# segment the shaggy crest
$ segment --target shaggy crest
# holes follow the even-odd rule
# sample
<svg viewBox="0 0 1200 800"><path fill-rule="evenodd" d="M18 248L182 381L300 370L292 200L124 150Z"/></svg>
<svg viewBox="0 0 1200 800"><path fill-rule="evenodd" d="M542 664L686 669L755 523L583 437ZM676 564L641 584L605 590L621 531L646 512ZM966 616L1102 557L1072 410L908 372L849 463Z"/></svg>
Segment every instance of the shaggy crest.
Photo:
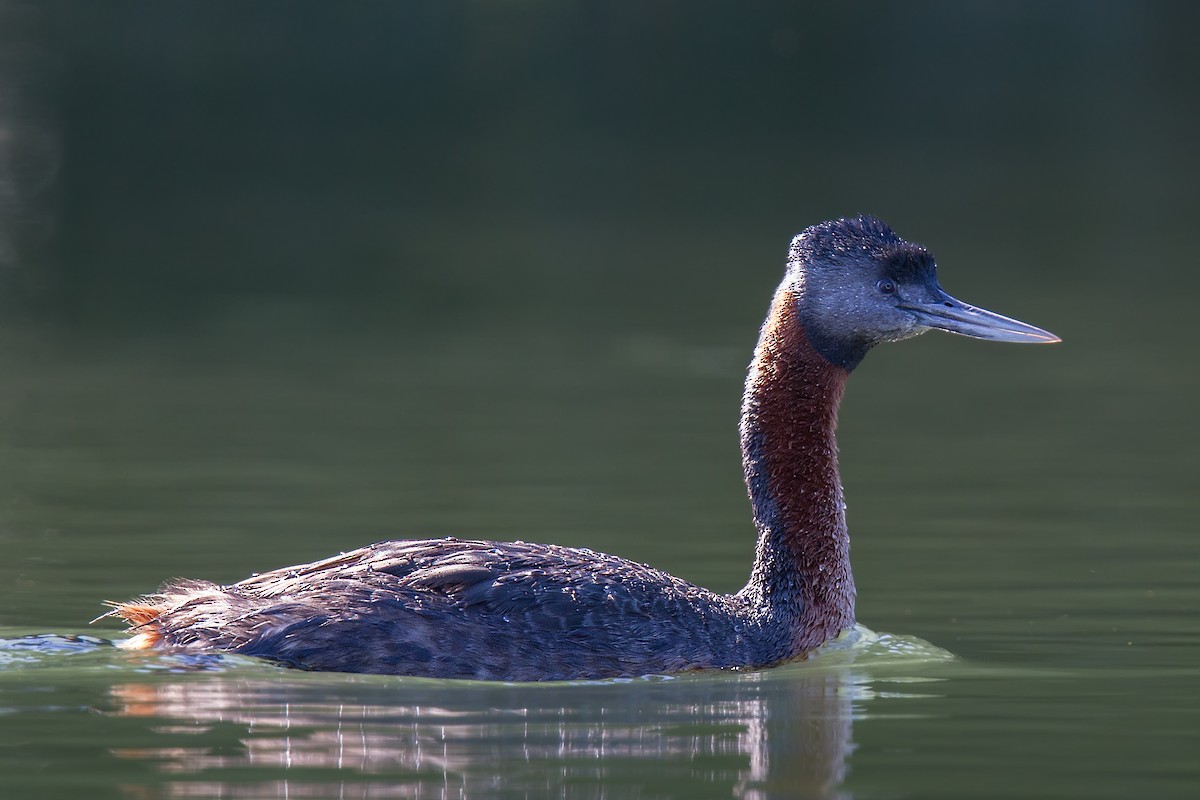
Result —
<svg viewBox="0 0 1200 800"><path fill-rule="evenodd" d="M887 224L872 215L860 215L856 217L831 220L810 227L792 239L788 257L789 267L794 268L802 264L810 265L821 264L845 265L866 259L886 264L889 275L900 281L926 275L932 275L936 268L933 257L923 246L904 240Z"/></svg>

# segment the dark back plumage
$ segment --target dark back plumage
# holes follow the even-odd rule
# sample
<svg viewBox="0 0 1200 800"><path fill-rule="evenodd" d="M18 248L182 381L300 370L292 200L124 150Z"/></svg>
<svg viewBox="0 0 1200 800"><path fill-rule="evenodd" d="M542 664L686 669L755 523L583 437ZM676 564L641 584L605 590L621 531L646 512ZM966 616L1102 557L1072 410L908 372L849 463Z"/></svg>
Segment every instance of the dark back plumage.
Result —
<svg viewBox="0 0 1200 800"><path fill-rule="evenodd" d="M719 595L652 568L591 550L536 544L446 539L383 542L310 564L265 573L228 586L188 582L168 586L142 602L162 609L153 621L162 644L185 649L215 649L265 657L289 666L313 670L407 674L460 678L516 680L591 678L733 666L776 657L769 651L773 645L746 613L745 603L734 596ZM734 619L747 620L736 633Z"/></svg>

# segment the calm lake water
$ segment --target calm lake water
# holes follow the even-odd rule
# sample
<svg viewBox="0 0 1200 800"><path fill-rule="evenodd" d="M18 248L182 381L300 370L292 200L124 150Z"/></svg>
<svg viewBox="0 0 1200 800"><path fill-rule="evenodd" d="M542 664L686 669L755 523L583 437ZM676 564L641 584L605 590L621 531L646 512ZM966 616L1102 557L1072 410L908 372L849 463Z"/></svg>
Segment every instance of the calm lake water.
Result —
<svg viewBox="0 0 1200 800"><path fill-rule="evenodd" d="M0 767L5 797L856 797L1190 797L1197 784L1197 575L1193 454L1161 430L1184 417L1196 381L1116 339L1078 310L1054 312L1054 297L1016 308L945 282L952 291L1047 326L1065 337L1061 347L1010 347L933 335L873 352L852 379L840 429L863 629L805 663L760 673L550 685L498 685L292 672L244 659L150 656L113 649L114 624L86 625L104 599L131 597L176 574L228 581L384 538L450 534L580 544L641 559L718 589L736 590L747 574L753 539L739 472L735 422L742 374L776 271L763 268L757 287L716 274L738 298L729 324L706 321L711 299L660 318L631 311L623 324L571 327L552 315L543 323L461 325L429 335L434 323L339 329L301 307L252 307L202 329L146 337L82 337L38 327L4 331L0 611ZM1138 404L1154 397L1157 425L1141 426Z"/></svg>

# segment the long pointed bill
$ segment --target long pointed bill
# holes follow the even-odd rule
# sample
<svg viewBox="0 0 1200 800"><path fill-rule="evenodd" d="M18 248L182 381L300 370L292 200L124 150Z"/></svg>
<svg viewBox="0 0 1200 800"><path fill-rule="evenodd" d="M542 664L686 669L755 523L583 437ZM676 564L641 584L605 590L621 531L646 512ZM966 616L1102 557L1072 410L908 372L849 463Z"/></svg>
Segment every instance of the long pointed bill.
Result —
<svg viewBox="0 0 1200 800"><path fill-rule="evenodd" d="M944 292L940 292L940 300L929 303L902 303L897 307L914 313L920 325L974 338L1017 343L1056 343L1062 341L1059 337L1047 331L1014 319L958 301Z"/></svg>

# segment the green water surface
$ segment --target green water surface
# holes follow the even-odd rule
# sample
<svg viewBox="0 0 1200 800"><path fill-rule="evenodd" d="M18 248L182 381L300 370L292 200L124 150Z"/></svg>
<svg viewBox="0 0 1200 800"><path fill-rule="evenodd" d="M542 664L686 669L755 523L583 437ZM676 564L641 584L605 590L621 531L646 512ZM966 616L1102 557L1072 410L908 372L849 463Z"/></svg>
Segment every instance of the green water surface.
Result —
<svg viewBox="0 0 1200 800"><path fill-rule="evenodd" d="M0 0L0 800L99 798L1192 798L1200 796L1200 436L1195 314L1200 116L1195 3L534 3L120 2ZM389 538L454 536L578 545L643 561L722 592L746 581L754 545L735 428L744 372L792 235L820 219L871 211L936 253L943 285L954 296L1055 331L1063 344L1028 348L933 334L871 352L849 382L839 430L861 629L805 662L763 672L547 685L504 685L292 672L244 658L142 654L114 648L121 627L96 615L175 576L227 582Z"/></svg>
<svg viewBox="0 0 1200 800"><path fill-rule="evenodd" d="M747 573L753 538L739 475L734 427L742 363L754 339L754 319L724 339L706 330L633 334L627 328L509 336L461 330L433 342L391 329L307 338L293 319L229 320L222 331L137 341L57 341L9 331L5 349L4 561L0 597L0 773L12 797L537 796L1089 797L1184 796L1195 783L1196 565L1187 521L1193 509L1177 482L1150 479L1168 466L1135 452L1108 464L1092 431L1122 418L1081 395L1112 396L1108 371L1084 372L1068 337L1062 348L1016 348L932 336L872 354L852 379L841 425L861 620L878 632L801 664L763 673L541 686L497 686L398 678L299 674L241 659L189 659L122 652L106 644L116 625L85 626L103 599L130 597L175 574L225 581L391 536L460 535L580 544L641 559L718 589L735 590ZM46 633L100 637L100 641L45 638Z"/></svg>

